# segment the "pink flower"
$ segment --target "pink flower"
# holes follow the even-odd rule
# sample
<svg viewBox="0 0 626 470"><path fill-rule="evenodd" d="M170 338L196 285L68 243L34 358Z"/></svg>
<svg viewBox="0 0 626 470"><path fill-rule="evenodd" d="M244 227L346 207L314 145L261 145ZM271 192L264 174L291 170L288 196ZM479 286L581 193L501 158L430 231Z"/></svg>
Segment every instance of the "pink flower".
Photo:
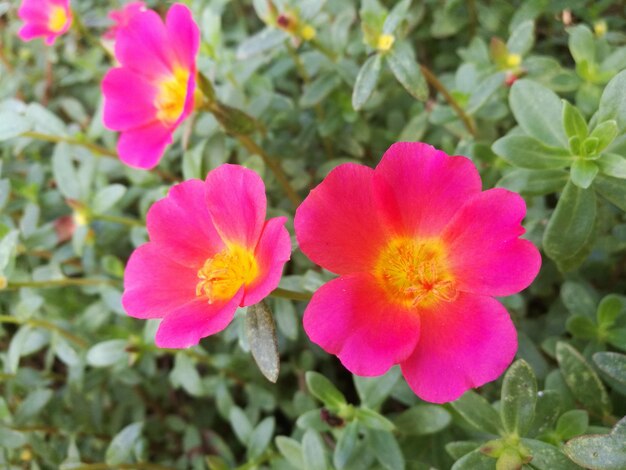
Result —
<svg viewBox="0 0 626 470"><path fill-rule="evenodd" d="M114 23L102 36L106 39L114 40L119 31L127 26L132 17L139 13L145 12L147 9L143 1L137 1L128 3L118 10L114 10L109 13L108 16Z"/></svg>
<svg viewBox="0 0 626 470"><path fill-rule="evenodd" d="M386 152L376 169L354 164L341 164L307 197L296 213L295 230L301 249L313 262L340 275L315 293L304 314L304 328L311 340L339 358L352 373L363 376L381 375L398 363L409 385L419 397L430 402L441 403L456 399L467 390L496 379L511 362L517 349L516 330L506 310L493 296L506 296L526 288L537 275L541 262L539 252L531 242L518 238L525 232L520 223L526 212L524 200L518 195L503 189L481 190L481 178L472 162L464 157L451 157L423 143L396 143Z"/></svg>
<svg viewBox="0 0 626 470"><path fill-rule="evenodd" d="M69 5L69 0L24 0L21 5L18 11L18 15L25 23L20 30L18 35L22 40L27 41L40 37L44 37L46 45L52 45L55 41L57 37L63 34L70 28L72 21L72 12Z"/></svg>
<svg viewBox="0 0 626 470"><path fill-rule="evenodd" d="M167 197L155 203L148 212L147 225L150 241L133 251L126 268L122 304L130 316L143 319L162 318L156 337L156 345L165 348L183 348L197 344L200 339L223 330L231 321L237 308L258 303L278 286L283 266L290 257L291 247L290 238L285 226L286 217L273 218L266 221L266 199L263 181L254 171L235 165L223 165L209 173L205 183L195 178L173 186Z"/></svg>
<svg viewBox="0 0 626 470"><path fill-rule="evenodd" d="M181 4L174 4L169 10L164 24L156 12L149 10L131 16L126 27L117 31L114 54L122 66L109 71L104 78L102 87L105 99L104 108L104 123L107 128L121 132L117 148L121 160L129 166L146 169L154 167L160 159L166 148L172 141L172 133L193 110L196 84L196 60L200 37L198 28L188 8Z"/></svg>

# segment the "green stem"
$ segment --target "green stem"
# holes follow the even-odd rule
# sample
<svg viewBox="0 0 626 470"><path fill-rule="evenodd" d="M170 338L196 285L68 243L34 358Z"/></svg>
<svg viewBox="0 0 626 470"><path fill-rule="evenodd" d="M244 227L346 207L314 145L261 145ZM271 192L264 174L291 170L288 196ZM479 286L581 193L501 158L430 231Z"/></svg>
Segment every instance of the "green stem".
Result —
<svg viewBox="0 0 626 470"><path fill-rule="evenodd" d="M23 281L9 282L6 289L31 288L55 288L73 286L83 286L108 285L114 285L118 283L115 280L107 279L77 278L67 278L63 279L42 281Z"/></svg>
<svg viewBox="0 0 626 470"><path fill-rule="evenodd" d="M93 463L91 464L83 464L77 467L72 467L76 470L176 470L171 467L162 466L157 464L145 463L121 464L111 465L104 463Z"/></svg>
<svg viewBox="0 0 626 470"><path fill-rule="evenodd" d="M56 332L65 338L82 348L86 348L88 344L85 340L50 322L40 319L33 318L23 319L5 315L0 315L0 323L7 323L21 325L26 325L43 328L48 330Z"/></svg>
<svg viewBox="0 0 626 470"><path fill-rule="evenodd" d="M90 214L90 219L115 223L132 227L144 227L145 225L144 223L138 220L126 217L120 216L109 215L101 214Z"/></svg>
<svg viewBox="0 0 626 470"><path fill-rule="evenodd" d="M49 142L56 143L64 142L73 145L81 146L88 149L97 154L108 157L114 158L118 158L117 153L104 147L88 142L82 140L69 137L59 136L35 132L26 132L20 135L23 137Z"/></svg>
<svg viewBox="0 0 626 470"><path fill-rule="evenodd" d="M307 301L312 298L312 294L307 292L301 292L293 291L281 288L277 288L269 294L270 296L287 299L301 301Z"/></svg>

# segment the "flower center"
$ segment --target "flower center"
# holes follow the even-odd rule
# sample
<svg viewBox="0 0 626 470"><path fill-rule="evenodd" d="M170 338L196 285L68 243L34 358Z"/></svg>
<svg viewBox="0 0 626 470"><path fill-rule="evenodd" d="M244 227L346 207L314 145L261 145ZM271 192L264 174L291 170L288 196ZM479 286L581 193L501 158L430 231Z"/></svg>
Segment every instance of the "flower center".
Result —
<svg viewBox="0 0 626 470"><path fill-rule="evenodd" d="M64 27L68 19L68 17L64 8L60 6L53 6L50 13L48 27L53 32L57 32L61 31Z"/></svg>
<svg viewBox="0 0 626 470"><path fill-rule="evenodd" d="M155 106L158 110L157 114L157 118L164 123L174 123L181 115L184 108L187 95L188 82L189 78L189 71L180 67L176 67L173 75L161 81L158 86L159 88L155 102Z"/></svg>
<svg viewBox="0 0 626 470"><path fill-rule="evenodd" d="M440 302L452 302L458 295L454 279L448 267L444 244L439 239L426 239L418 240L406 238L397 238L382 250L374 269L374 275L378 278L384 289L393 300L408 308L419 307L428 307Z"/></svg>
<svg viewBox="0 0 626 470"><path fill-rule="evenodd" d="M196 287L196 295L200 297L208 297L209 304L217 300L227 300L233 297L243 285L248 285L258 276L258 266L254 253L238 245L231 245L211 258L207 259L202 267L198 272L199 281Z"/></svg>

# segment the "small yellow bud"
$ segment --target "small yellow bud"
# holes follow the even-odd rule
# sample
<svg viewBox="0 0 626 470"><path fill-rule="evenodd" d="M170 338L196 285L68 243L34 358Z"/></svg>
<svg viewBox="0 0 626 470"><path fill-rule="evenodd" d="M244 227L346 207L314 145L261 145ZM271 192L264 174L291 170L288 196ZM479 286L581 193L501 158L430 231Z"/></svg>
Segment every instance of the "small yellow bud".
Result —
<svg viewBox="0 0 626 470"><path fill-rule="evenodd" d="M301 37L306 41L309 41L315 38L316 34L316 29L309 25L305 25L301 30L300 33Z"/></svg>
<svg viewBox="0 0 626 470"><path fill-rule="evenodd" d="M5 289L8 285L8 281L6 277L0 275L0 290L1 290Z"/></svg>
<svg viewBox="0 0 626 470"><path fill-rule="evenodd" d="M507 55L506 62L507 66L512 68L516 67L520 65L522 60L521 56L518 54L511 53Z"/></svg>
<svg viewBox="0 0 626 470"><path fill-rule="evenodd" d="M597 37L602 37L607 33L608 29L607 24L604 20L600 20L594 24L594 31Z"/></svg>
<svg viewBox="0 0 626 470"><path fill-rule="evenodd" d="M395 37L393 35L389 34L381 34L378 38L377 45L377 49L382 52L385 52L390 50L393 45L395 41Z"/></svg>
<svg viewBox="0 0 626 470"><path fill-rule="evenodd" d="M32 460L32 454L30 450L28 449L24 449L20 454L20 459L23 461L28 461Z"/></svg>
<svg viewBox="0 0 626 470"><path fill-rule="evenodd" d="M88 225L89 221L89 217L85 211L79 209L74 211L73 216L74 222L77 226L81 226Z"/></svg>

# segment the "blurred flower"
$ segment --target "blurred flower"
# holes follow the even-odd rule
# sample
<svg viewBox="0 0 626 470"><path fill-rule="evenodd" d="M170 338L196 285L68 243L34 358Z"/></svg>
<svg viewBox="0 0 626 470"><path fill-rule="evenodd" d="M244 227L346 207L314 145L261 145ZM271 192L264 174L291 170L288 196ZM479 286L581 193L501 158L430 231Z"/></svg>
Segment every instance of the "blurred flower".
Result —
<svg viewBox="0 0 626 470"><path fill-rule="evenodd" d="M382 52L386 52L390 50L393 45L395 41L395 37L393 35L389 34L382 34L378 37L377 44L377 49Z"/></svg>
<svg viewBox="0 0 626 470"><path fill-rule="evenodd" d="M163 318L156 335L156 345L166 348L183 348L197 344L200 339L223 330L231 321L237 308L258 303L278 286L283 266L290 257L291 248L290 237L284 226L286 220L283 216L265 221L266 209L265 187L262 180L254 171L235 165L223 165L209 173L205 182L195 179L173 186L167 197L155 203L148 212L146 225L151 240L134 251L126 267L122 302L129 315L138 318Z"/></svg>
<svg viewBox="0 0 626 470"><path fill-rule="evenodd" d="M106 39L114 40L118 32L122 29L128 26L130 19L137 14L146 11L145 3L141 1L137 1L128 3L118 10L114 10L109 13L108 16L114 23L102 36Z"/></svg>
<svg viewBox="0 0 626 470"><path fill-rule="evenodd" d="M121 132L117 148L121 160L129 166L146 169L156 166L166 148L172 141L172 135L175 130L194 109L194 97L196 86L196 58L199 46L200 34L189 9L181 4L174 4L168 12L165 24L153 10L136 13L129 18L127 26L117 31L115 47L115 55L122 66L111 70L104 77L102 88L105 99L104 108L104 123L107 128Z"/></svg>
<svg viewBox="0 0 626 470"><path fill-rule="evenodd" d="M324 285L315 293L304 314L304 328L311 340L339 358L352 373L363 376L381 375L398 363L409 385L421 399L438 403L454 400L471 388L480 386L497 378L511 362L517 349L516 331L506 309L492 297L510 295L527 287L537 275L541 262L539 252L531 242L518 238L525 232L520 223L526 212L524 200L517 194L503 189L492 189L481 193L481 179L473 163L465 157L451 157L423 143L396 143L388 150L375 170L356 164L341 164L310 194L297 211L295 221L296 234L302 251L316 263L341 276Z"/></svg>
<svg viewBox="0 0 626 470"><path fill-rule="evenodd" d="M76 229L75 216L70 215L66 215L58 218L54 220L53 225L56 236L57 234L57 239L58 243L63 243L71 239Z"/></svg>
<svg viewBox="0 0 626 470"><path fill-rule="evenodd" d="M24 0L18 10L18 15L25 23L20 30L18 34L22 40L27 41L40 37L45 38L46 45L52 45L55 41L57 37L63 34L70 28L72 21L72 12L69 5L69 0Z"/></svg>

